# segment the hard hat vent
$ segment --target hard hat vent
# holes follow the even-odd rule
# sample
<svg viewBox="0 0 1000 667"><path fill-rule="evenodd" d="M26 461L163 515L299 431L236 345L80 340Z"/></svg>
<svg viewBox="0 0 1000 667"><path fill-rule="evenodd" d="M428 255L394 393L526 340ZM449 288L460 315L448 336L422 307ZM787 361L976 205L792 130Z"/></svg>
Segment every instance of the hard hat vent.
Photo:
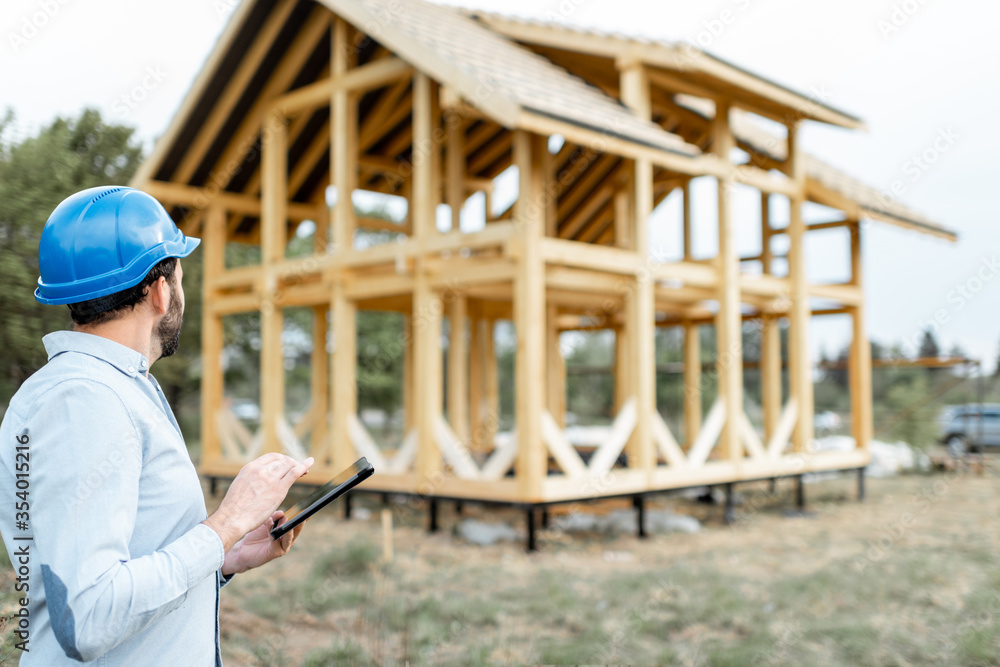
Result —
<svg viewBox="0 0 1000 667"><path fill-rule="evenodd" d="M119 188L108 189L101 193L97 196L92 199L91 202L92 203L96 202L104 197L114 193L122 190L123 188L119 187Z"/></svg>

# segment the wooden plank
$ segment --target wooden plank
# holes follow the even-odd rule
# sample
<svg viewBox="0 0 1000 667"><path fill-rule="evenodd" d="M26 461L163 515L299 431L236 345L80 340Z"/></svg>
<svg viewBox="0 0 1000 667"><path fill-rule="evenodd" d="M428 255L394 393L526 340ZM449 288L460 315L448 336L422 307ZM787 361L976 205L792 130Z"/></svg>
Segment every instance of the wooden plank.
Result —
<svg viewBox="0 0 1000 667"><path fill-rule="evenodd" d="M418 72L414 74L413 115L413 174L414 184L410 217L412 221L414 236L418 239L425 239L436 231L434 211L436 204L436 194L433 188L433 161L431 155L433 151L433 135L432 82L425 74Z"/></svg>
<svg viewBox="0 0 1000 667"><path fill-rule="evenodd" d="M492 453L482 467L481 476L482 480L499 480L504 477L514 463L517 457L519 443L516 429L510 432L503 438L498 437Z"/></svg>
<svg viewBox="0 0 1000 667"><path fill-rule="evenodd" d="M401 445L394 456L386 463L386 471L393 474L402 474L408 471L411 467L417 451L418 438L416 430L410 428L406 433Z"/></svg>
<svg viewBox="0 0 1000 667"><path fill-rule="evenodd" d="M160 200L164 205L177 204L200 210L206 210L213 205L217 205L231 212L252 216L261 216L262 203L260 198L250 195L219 191L212 189L154 180L145 181L142 190ZM285 206L289 220L297 221L314 218L319 213L316 206L295 202L286 202Z"/></svg>
<svg viewBox="0 0 1000 667"><path fill-rule="evenodd" d="M652 424L652 435L659 451L668 465L679 468L687 466L687 460L682 450L660 414L657 412L653 415Z"/></svg>
<svg viewBox="0 0 1000 667"><path fill-rule="evenodd" d="M783 409L774 432L768 440L767 445L768 456L772 458L780 457L788 445L797 421L799 417L797 399L793 396L788 399Z"/></svg>
<svg viewBox="0 0 1000 667"><path fill-rule="evenodd" d="M481 477L479 468L471 456L465 444L461 442L444 418L439 413L434 424L434 438L444 460L452 469L459 478L466 479L477 479Z"/></svg>
<svg viewBox="0 0 1000 667"><path fill-rule="evenodd" d="M386 470L388 467L387 461L361 421L356 414L348 415L348 433L349 439L357 455L366 457L375 469L377 471Z"/></svg>
<svg viewBox="0 0 1000 667"><path fill-rule="evenodd" d="M482 439L488 446L492 446L496 438L500 423L499 378L498 362L495 350L495 339L496 321L490 313L486 312L483 323L484 333L482 338L484 366L484 399L485 413L481 421Z"/></svg>
<svg viewBox="0 0 1000 667"><path fill-rule="evenodd" d="M693 468L704 465L711 451L716 445L725 423L727 411L724 400L720 395L712 406L707 415L703 426L691 446L687 456L688 465Z"/></svg>
<svg viewBox="0 0 1000 667"><path fill-rule="evenodd" d="M566 438L562 430L550 413L546 410L542 412L541 434L547 448L565 474L570 477L586 477L588 473L587 467L575 449Z"/></svg>
<svg viewBox="0 0 1000 667"><path fill-rule="evenodd" d="M750 458L756 460L764 459L767 455L760 437L744 412L740 411L738 418L738 424L739 434L743 445Z"/></svg>
<svg viewBox="0 0 1000 667"><path fill-rule="evenodd" d="M588 472L591 477L602 477L610 471L624 448L626 443L636 427L637 419L637 403L634 397L630 397L624 404L612 423L610 432L607 439L597 449L591 457L588 467Z"/></svg>

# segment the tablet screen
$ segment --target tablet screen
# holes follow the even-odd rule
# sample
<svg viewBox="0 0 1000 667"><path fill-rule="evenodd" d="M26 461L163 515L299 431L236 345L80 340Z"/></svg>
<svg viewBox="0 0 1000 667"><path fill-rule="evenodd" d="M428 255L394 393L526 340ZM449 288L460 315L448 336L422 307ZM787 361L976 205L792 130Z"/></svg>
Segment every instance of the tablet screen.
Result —
<svg viewBox="0 0 1000 667"><path fill-rule="evenodd" d="M284 512L288 522L317 502L339 486L343 485L356 475L360 473L369 467L367 460L362 458L350 467L340 473L333 479L317 489L311 494L304 498Z"/></svg>

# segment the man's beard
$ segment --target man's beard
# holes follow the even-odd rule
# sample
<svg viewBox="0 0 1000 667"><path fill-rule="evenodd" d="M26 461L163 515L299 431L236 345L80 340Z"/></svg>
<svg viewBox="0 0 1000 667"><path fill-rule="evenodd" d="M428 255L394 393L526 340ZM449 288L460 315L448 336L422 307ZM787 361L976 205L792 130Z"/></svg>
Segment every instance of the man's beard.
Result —
<svg viewBox="0 0 1000 667"><path fill-rule="evenodd" d="M172 282L170 286L171 302L167 313L160 322L157 328L157 336L161 345L160 358L172 356L178 349L180 336L183 320L183 315L177 291Z"/></svg>

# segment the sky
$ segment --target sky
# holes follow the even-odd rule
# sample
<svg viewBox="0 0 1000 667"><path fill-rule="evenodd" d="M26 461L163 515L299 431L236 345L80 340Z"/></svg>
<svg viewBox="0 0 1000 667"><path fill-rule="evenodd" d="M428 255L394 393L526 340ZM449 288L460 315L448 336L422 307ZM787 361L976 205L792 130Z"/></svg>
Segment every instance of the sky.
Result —
<svg viewBox="0 0 1000 667"><path fill-rule="evenodd" d="M911 353L923 327L932 326L946 351L956 344L992 372L1000 343L1000 213L995 160L1000 153L1000 44L994 29L1000 22L1000 4L979 0L844 0L834 3L805 0L709 0L702 2L627 0L463 0L452 4L646 37L689 42L742 67L827 102L866 121L867 131L853 131L807 122L801 135L805 149L883 191L901 180L900 202L959 232L958 244L880 223L864 226L864 274L869 336L882 343L902 343ZM0 108L13 107L18 119L15 131L24 137L59 115L76 116L85 105L99 108L107 119L133 125L148 148L167 128L238 0L4 0L0 15ZM815 281L842 281L846 256L843 240L832 234L813 234L806 252L810 276ZM711 254L715 243L714 198L707 183L694 197L696 254ZM747 255L759 250L756 197L736 196L733 203L739 250ZM836 352L848 340L850 325L846 317L814 318L809 332L814 351ZM676 202L668 201L652 223L651 244L669 255L677 249L678 233L666 223Z"/></svg>

